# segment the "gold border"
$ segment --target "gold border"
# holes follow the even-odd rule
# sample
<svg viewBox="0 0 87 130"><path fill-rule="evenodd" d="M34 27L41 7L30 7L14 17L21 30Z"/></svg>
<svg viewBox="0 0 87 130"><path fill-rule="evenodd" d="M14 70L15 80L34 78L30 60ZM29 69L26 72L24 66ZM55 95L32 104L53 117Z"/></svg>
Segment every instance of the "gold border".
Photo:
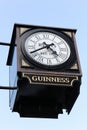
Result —
<svg viewBox="0 0 87 130"><path fill-rule="evenodd" d="M21 61L22 65L20 66L24 67L28 67L31 66L22 59Z"/></svg>
<svg viewBox="0 0 87 130"><path fill-rule="evenodd" d="M20 27L20 35L27 31L28 30L30 29L26 27L27 28L23 27Z"/></svg>
<svg viewBox="0 0 87 130"><path fill-rule="evenodd" d="M31 74L29 75L33 74L34 76L34 73L22 73L22 76L27 78L29 80L30 84L36 84L43 85L47 85L52 86L50 85L55 86L69 86L74 87L72 86L74 81L78 81L78 76L71 76L73 75L66 76L68 79L70 77L75 78L69 83L71 84L63 84L55 83L57 84L53 83L46 83L36 82L32 82L29 76L24 75L27 74ZM52 75L54 76L58 76L65 77L64 75ZM37 75L38 77L38 74L36 74L35 73L35 77ZM40 75L46 75L46 74L39 74ZM49 75L48 73L47 76L49 76Z"/></svg>

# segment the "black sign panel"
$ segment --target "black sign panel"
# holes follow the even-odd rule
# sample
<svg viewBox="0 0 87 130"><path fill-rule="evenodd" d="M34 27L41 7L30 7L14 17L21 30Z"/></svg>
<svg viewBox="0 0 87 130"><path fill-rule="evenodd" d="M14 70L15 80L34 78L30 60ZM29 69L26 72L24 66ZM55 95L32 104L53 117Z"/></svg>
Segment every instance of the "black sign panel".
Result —
<svg viewBox="0 0 87 130"><path fill-rule="evenodd" d="M30 84L44 85L59 86L73 86L73 82L77 80L78 80L78 76L74 76L66 75L67 76L61 75L51 75L53 76L44 74L42 75L43 74L38 74L34 73L36 74L30 73L23 73L23 77L29 78L28 79Z"/></svg>

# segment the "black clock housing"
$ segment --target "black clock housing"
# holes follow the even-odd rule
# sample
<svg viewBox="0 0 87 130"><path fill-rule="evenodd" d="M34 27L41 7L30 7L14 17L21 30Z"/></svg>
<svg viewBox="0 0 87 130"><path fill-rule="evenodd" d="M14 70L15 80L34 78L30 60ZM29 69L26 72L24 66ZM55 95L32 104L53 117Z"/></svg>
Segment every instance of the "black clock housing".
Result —
<svg viewBox="0 0 87 130"><path fill-rule="evenodd" d="M9 105L12 112L18 112L20 115L20 117L29 117L54 118L58 118L58 114L62 114L64 109L69 113L67 114L69 114L80 92L81 78L82 74L80 64L77 47L76 44L75 33L76 35L76 29L68 29L64 28L52 27L41 26L31 25L15 24L14 27L10 46L7 63L10 67L9 68L10 72L9 77L10 82L9 86L13 88L15 86L17 86L17 89L15 91L14 89L9 91ZM28 54L26 51L25 46L26 39L34 34L40 32L46 32L54 34L64 40L68 46L70 51L69 56L62 64L52 65L48 65L40 63L36 61L30 56ZM50 44L45 46L46 50L46 52L48 48L50 52L55 54L56 55L57 54L53 51L57 50L51 47L51 50L49 47ZM36 47L35 50L37 49Z"/></svg>

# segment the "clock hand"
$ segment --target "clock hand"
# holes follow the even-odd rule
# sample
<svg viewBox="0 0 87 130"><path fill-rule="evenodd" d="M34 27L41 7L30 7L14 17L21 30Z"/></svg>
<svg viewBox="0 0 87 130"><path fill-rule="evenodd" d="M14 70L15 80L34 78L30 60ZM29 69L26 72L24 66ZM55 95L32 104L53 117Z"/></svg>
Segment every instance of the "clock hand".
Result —
<svg viewBox="0 0 87 130"><path fill-rule="evenodd" d="M43 44L47 46L47 49L50 49L53 53L54 54L58 56L57 52L55 51L51 48L50 47L49 45L48 47L48 43L47 45L44 41ZM54 45L53 42L52 44Z"/></svg>
<svg viewBox="0 0 87 130"><path fill-rule="evenodd" d="M46 45L44 46L35 50L30 52L31 53L32 53L36 52L45 48L49 48L51 46L55 44L52 43L48 45Z"/></svg>

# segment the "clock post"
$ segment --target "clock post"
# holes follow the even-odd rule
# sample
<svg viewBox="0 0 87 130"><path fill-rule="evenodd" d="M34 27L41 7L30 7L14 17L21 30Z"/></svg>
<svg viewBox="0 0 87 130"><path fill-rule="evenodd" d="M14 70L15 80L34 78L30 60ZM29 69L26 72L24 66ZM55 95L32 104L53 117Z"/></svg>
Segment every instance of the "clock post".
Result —
<svg viewBox="0 0 87 130"><path fill-rule="evenodd" d="M13 31L9 53L7 63L10 67L10 86L12 87L17 86L17 90L10 90L10 96L9 100L10 106L13 112L17 112L19 113L21 117L31 117L52 118L58 118L58 114L62 114L63 113L63 109L65 109L68 113L69 114L79 94L80 90L81 80L81 76L82 76L80 64L76 42L75 36L76 30L74 29L57 28L53 27L38 26L32 25L15 24L13 30Z"/></svg>

